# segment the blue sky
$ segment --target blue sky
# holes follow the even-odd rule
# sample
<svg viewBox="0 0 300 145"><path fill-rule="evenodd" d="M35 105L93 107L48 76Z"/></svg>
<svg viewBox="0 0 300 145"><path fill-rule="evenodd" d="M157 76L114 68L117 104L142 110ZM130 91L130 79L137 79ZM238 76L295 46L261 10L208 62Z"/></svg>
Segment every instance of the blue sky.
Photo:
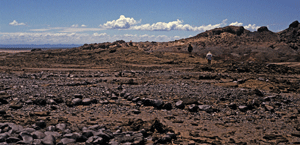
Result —
<svg viewBox="0 0 300 145"><path fill-rule="evenodd" d="M190 0L90 0L0 0L0 44L78 44L91 43L112 42L118 40L132 41L136 42L143 41L172 41L178 39L191 37L210 29L231 25L242 26L251 31L256 31L259 26L267 26L271 31L278 32L287 28L290 23L300 18L300 0Z"/></svg>

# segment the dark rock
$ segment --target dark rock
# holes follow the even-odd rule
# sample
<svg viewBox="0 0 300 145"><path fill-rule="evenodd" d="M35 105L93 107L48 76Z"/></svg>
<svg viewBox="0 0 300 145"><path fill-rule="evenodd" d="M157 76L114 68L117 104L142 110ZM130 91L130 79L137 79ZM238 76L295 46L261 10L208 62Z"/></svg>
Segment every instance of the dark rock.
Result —
<svg viewBox="0 0 300 145"><path fill-rule="evenodd" d="M93 131L94 132L93 130L85 130L82 132L82 136L86 137L87 138L88 138L94 135Z"/></svg>
<svg viewBox="0 0 300 145"><path fill-rule="evenodd" d="M8 107L10 108L15 109L20 109L24 106L21 104L12 104Z"/></svg>
<svg viewBox="0 0 300 145"><path fill-rule="evenodd" d="M47 104L47 100L45 99L36 99L31 101L33 101L33 104L38 105L46 105Z"/></svg>
<svg viewBox="0 0 300 145"><path fill-rule="evenodd" d="M166 104L165 102L163 106L162 107L163 109L170 110L172 109L172 104L168 102Z"/></svg>
<svg viewBox="0 0 300 145"><path fill-rule="evenodd" d="M8 137L6 140L7 143L15 143L19 141L20 141L20 139L16 137Z"/></svg>
<svg viewBox="0 0 300 145"><path fill-rule="evenodd" d="M83 97L83 95L81 94L74 94L75 99L76 98L78 98L82 99Z"/></svg>
<svg viewBox="0 0 300 145"><path fill-rule="evenodd" d="M300 131L300 124L299 124L295 126L295 129L298 131Z"/></svg>
<svg viewBox="0 0 300 145"><path fill-rule="evenodd" d="M45 137L45 134L43 132L39 131L36 131L32 133L31 134L34 139L41 139Z"/></svg>
<svg viewBox="0 0 300 145"><path fill-rule="evenodd" d="M59 132L47 131L43 133L47 136L51 135L50 136L56 137L60 137L61 135Z"/></svg>
<svg viewBox="0 0 300 145"><path fill-rule="evenodd" d="M46 122L43 120L41 120L37 122L36 121L35 125L40 128L45 128L46 126Z"/></svg>
<svg viewBox="0 0 300 145"><path fill-rule="evenodd" d="M133 142L134 140L134 136L133 136L129 134L124 134L126 135L121 135L114 138L117 142L122 143L129 142Z"/></svg>
<svg viewBox="0 0 300 145"><path fill-rule="evenodd" d="M105 143L105 140L101 137L97 137L99 138L94 139L93 144L101 144Z"/></svg>
<svg viewBox="0 0 300 145"><path fill-rule="evenodd" d="M37 131L33 128L26 128L21 131L25 133L30 133L30 134L34 132L35 131Z"/></svg>
<svg viewBox="0 0 300 145"><path fill-rule="evenodd" d="M153 106L159 109L162 108L162 107L164 104L165 103L161 100L154 100L153 102Z"/></svg>
<svg viewBox="0 0 300 145"><path fill-rule="evenodd" d="M48 126L47 129L47 131L55 131L56 129L56 127L51 125L52 126Z"/></svg>
<svg viewBox="0 0 300 145"><path fill-rule="evenodd" d="M175 133L169 132L165 134L169 136L173 139L176 139L177 138Z"/></svg>
<svg viewBox="0 0 300 145"><path fill-rule="evenodd" d="M114 93L112 93L111 99L116 100L118 99L118 96Z"/></svg>
<svg viewBox="0 0 300 145"><path fill-rule="evenodd" d="M93 141L97 139L98 138L100 137L97 136L92 136L88 138L85 143L88 145L93 145Z"/></svg>
<svg viewBox="0 0 300 145"><path fill-rule="evenodd" d="M31 144L29 143L33 142L33 138L31 134L22 132L19 134L19 138L22 138L22 143L27 144Z"/></svg>
<svg viewBox="0 0 300 145"><path fill-rule="evenodd" d="M13 123L8 123L8 125L11 129L11 133L19 133L24 129L21 125L17 125Z"/></svg>
<svg viewBox="0 0 300 145"><path fill-rule="evenodd" d="M62 123L60 123L55 126L56 128L57 129L61 131L64 131L66 127L66 124Z"/></svg>
<svg viewBox="0 0 300 145"><path fill-rule="evenodd" d="M188 106L188 109L190 112L194 112L198 111L198 106L196 104L192 104Z"/></svg>
<svg viewBox="0 0 300 145"><path fill-rule="evenodd" d="M256 95L261 97L265 95L260 91L261 90L256 89L252 91L254 92L252 93L256 94Z"/></svg>
<svg viewBox="0 0 300 145"><path fill-rule="evenodd" d="M134 109L130 111L133 112L135 114L140 114L141 112L141 111L137 109Z"/></svg>
<svg viewBox="0 0 300 145"><path fill-rule="evenodd" d="M248 106L242 105L238 107L240 111L245 112L249 109Z"/></svg>
<svg viewBox="0 0 300 145"><path fill-rule="evenodd" d="M81 105L82 103L82 99L78 98L76 98L72 100L72 105L76 106L77 105Z"/></svg>
<svg viewBox="0 0 300 145"><path fill-rule="evenodd" d="M74 133L69 133L62 136L66 138L71 138L77 140L81 137L81 134L76 132Z"/></svg>
<svg viewBox="0 0 300 145"><path fill-rule="evenodd" d="M152 99L147 98L143 98L142 101L145 106L153 106L154 102ZM129 96L127 99L128 101Z"/></svg>
<svg viewBox="0 0 300 145"><path fill-rule="evenodd" d="M292 136L300 137L300 133L298 132L296 133L291 133Z"/></svg>
<svg viewBox="0 0 300 145"><path fill-rule="evenodd" d="M8 104L8 101L2 98L0 98L0 104Z"/></svg>
<svg viewBox="0 0 300 145"><path fill-rule="evenodd" d="M288 140L284 137L282 135L270 134L265 134L267 135L263 136L264 139L269 140L276 140L278 142L288 142Z"/></svg>
<svg viewBox="0 0 300 145"><path fill-rule="evenodd" d="M2 129L8 126L8 123L0 123L0 129Z"/></svg>
<svg viewBox="0 0 300 145"><path fill-rule="evenodd" d="M85 105L90 105L92 103L92 99L88 98L84 98L82 101L82 104Z"/></svg>
<svg viewBox="0 0 300 145"><path fill-rule="evenodd" d="M183 109L185 106L182 100L180 100L175 103L175 107L178 108Z"/></svg>
<svg viewBox="0 0 300 145"><path fill-rule="evenodd" d="M134 102L137 102L141 100L139 97L135 97L137 98L134 98L130 101Z"/></svg>
<svg viewBox="0 0 300 145"><path fill-rule="evenodd" d="M45 138L44 138L41 140L44 145L55 145L56 144L56 140L54 136L52 135L46 135Z"/></svg>
<svg viewBox="0 0 300 145"><path fill-rule="evenodd" d="M98 125L94 125L87 128L90 130L96 130L101 129L105 129L105 126L102 126L101 124L101 126L97 124Z"/></svg>
<svg viewBox="0 0 300 145"><path fill-rule="evenodd" d="M6 111L4 110L0 110L0 115L2 115L6 114Z"/></svg>
<svg viewBox="0 0 300 145"><path fill-rule="evenodd" d="M42 145L42 139L34 139L32 144L35 145Z"/></svg>
<svg viewBox="0 0 300 145"><path fill-rule="evenodd" d="M94 136L98 136L103 138L105 142L109 141L112 137L113 139L113 134L109 132L97 131L99 132L94 132Z"/></svg>
<svg viewBox="0 0 300 145"><path fill-rule="evenodd" d="M61 139L58 143L58 145L65 145L69 144L76 143L76 140L71 138L65 138Z"/></svg>
<svg viewBox="0 0 300 145"><path fill-rule="evenodd" d="M159 143L164 144L168 142L171 142L172 138L168 135L164 135L162 138L158 139L156 143Z"/></svg>
<svg viewBox="0 0 300 145"><path fill-rule="evenodd" d="M269 105L264 105L265 109L268 111L274 111L274 107Z"/></svg>
<svg viewBox="0 0 300 145"><path fill-rule="evenodd" d="M57 104L55 100L51 99L48 99L47 103L52 105L56 105Z"/></svg>
<svg viewBox="0 0 300 145"><path fill-rule="evenodd" d="M0 142L4 142L5 141L7 137L9 137L8 133L1 133L0 136Z"/></svg>
<svg viewBox="0 0 300 145"><path fill-rule="evenodd" d="M209 105L198 105L200 111L207 111L213 107Z"/></svg>

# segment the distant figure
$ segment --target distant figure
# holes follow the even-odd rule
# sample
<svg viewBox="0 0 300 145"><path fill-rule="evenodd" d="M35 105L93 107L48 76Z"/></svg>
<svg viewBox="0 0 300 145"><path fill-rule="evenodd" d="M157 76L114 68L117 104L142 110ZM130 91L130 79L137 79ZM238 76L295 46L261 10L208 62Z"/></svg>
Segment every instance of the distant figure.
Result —
<svg viewBox="0 0 300 145"><path fill-rule="evenodd" d="M190 43L188 47L188 51L190 54L193 50L193 48Z"/></svg>
<svg viewBox="0 0 300 145"><path fill-rule="evenodd" d="M208 59L208 64L211 64L212 55L210 51L209 51L206 56L207 61Z"/></svg>

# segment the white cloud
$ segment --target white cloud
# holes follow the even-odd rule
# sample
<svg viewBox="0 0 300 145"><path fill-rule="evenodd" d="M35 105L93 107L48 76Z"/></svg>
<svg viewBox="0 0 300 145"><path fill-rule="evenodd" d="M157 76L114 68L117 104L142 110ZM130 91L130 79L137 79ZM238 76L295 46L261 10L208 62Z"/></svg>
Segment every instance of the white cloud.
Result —
<svg viewBox="0 0 300 145"><path fill-rule="evenodd" d="M72 27L70 28L76 28L80 25L76 24L74 24L70 26Z"/></svg>
<svg viewBox="0 0 300 145"><path fill-rule="evenodd" d="M132 26L131 29L136 30L140 30L157 31L167 31L176 30L193 31L204 31L220 27L225 26L226 24L227 19L223 20L221 23L212 25L213 24L199 26L199 27L196 26L194 27L188 24L181 24L184 22L181 20L177 19L177 21L167 22L169 23L163 22L158 22L151 25L149 24L145 24L137 26Z"/></svg>
<svg viewBox="0 0 300 145"><path fill-rule="evenodd" d="M17 26L26 25L25 23L20 23L15 20L12 21L14 22L10 22L9 25L13 26Z"/></svg>
<svg viewBox="0 0 300 145"><path fill-rule="evenodd" d="M194 26L192 26L188 24L183 24L183 20L181 20L177 19L176 21L166 22L159 22L151 24L148 24L136 25L142 21L137 21L133 18L125 17L124 15L120 15L120 18L116 20L110 21L105 22L107 23L101 24L100 23L99 27L107 29L124 29L137 30L156 31L169 31L174 30L193 31L204 31L220 27L225 26L226 24L227 19L223 20L221 23L212 25L213 24L198 26L200 27Z"/></svg>
<svg viewBox="0 0 300 145"><path fill-rule="evenodd" d="M111 21L107 21L106 23L102 25L101 24L98 26L103 28L110 29L127 29L131 27L131 26L136 24L141 22L139 21L137 21L133 18L131 18L127 17L127 19L124 15L120 15L120 18L116 20Z"/></svg>
<svg viewBox="0 0 300 145"><path fill-rule="evenodd" d="M71 25L71 28L78 28L79 26L78 24L75 24ZM80 27L84 27L82 28L87 27L87 26L83 24L81 25L80 26Z"/></svg>
<svg viewBox="0 0 300 145"><path fill-rule="evenodd" d="M257 29L261 26L256 26L256 24L251 24L245 25L243 26L243 24L244 23L239 22L235 21L237 22L232 22L232 23L228 25L233 26L242 26L245 28L246 29L253 31L257 31Z"/></svg>
<svg viewBox="0 0 300 145"><path fill-rule="evenodd" d="M107 33L103 33L97 34L99 33L94 33L93 36L100 37L107 36Z"/></svg>
<svg viewBox="0 0 300 145"><path fill-rule="evenodd" d="M240 23L236 21L237 22L234 22L228 25L231 26L242 26L243 24L244 23Z"/></svg>
<svg viewBox="0 0 300 145"><path fill-rule="evenodd" d="M256 31L257 31L257 29L261 26L256 26L256 24L249 24L245 26L244 27L244 28L249 30Z"/></svg>

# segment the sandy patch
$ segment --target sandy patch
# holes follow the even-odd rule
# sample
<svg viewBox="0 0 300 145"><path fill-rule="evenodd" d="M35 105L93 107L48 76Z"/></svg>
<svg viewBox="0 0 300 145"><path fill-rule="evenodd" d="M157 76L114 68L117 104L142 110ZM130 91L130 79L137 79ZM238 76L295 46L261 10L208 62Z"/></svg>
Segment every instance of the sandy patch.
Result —
<svg viewBox="0 0 300 145"><path fill-rule="evenodd" d="M0 48L0 54L1 52L8 53L16 53L25 52L29 52L32 50L1 50Z"/></svg>

